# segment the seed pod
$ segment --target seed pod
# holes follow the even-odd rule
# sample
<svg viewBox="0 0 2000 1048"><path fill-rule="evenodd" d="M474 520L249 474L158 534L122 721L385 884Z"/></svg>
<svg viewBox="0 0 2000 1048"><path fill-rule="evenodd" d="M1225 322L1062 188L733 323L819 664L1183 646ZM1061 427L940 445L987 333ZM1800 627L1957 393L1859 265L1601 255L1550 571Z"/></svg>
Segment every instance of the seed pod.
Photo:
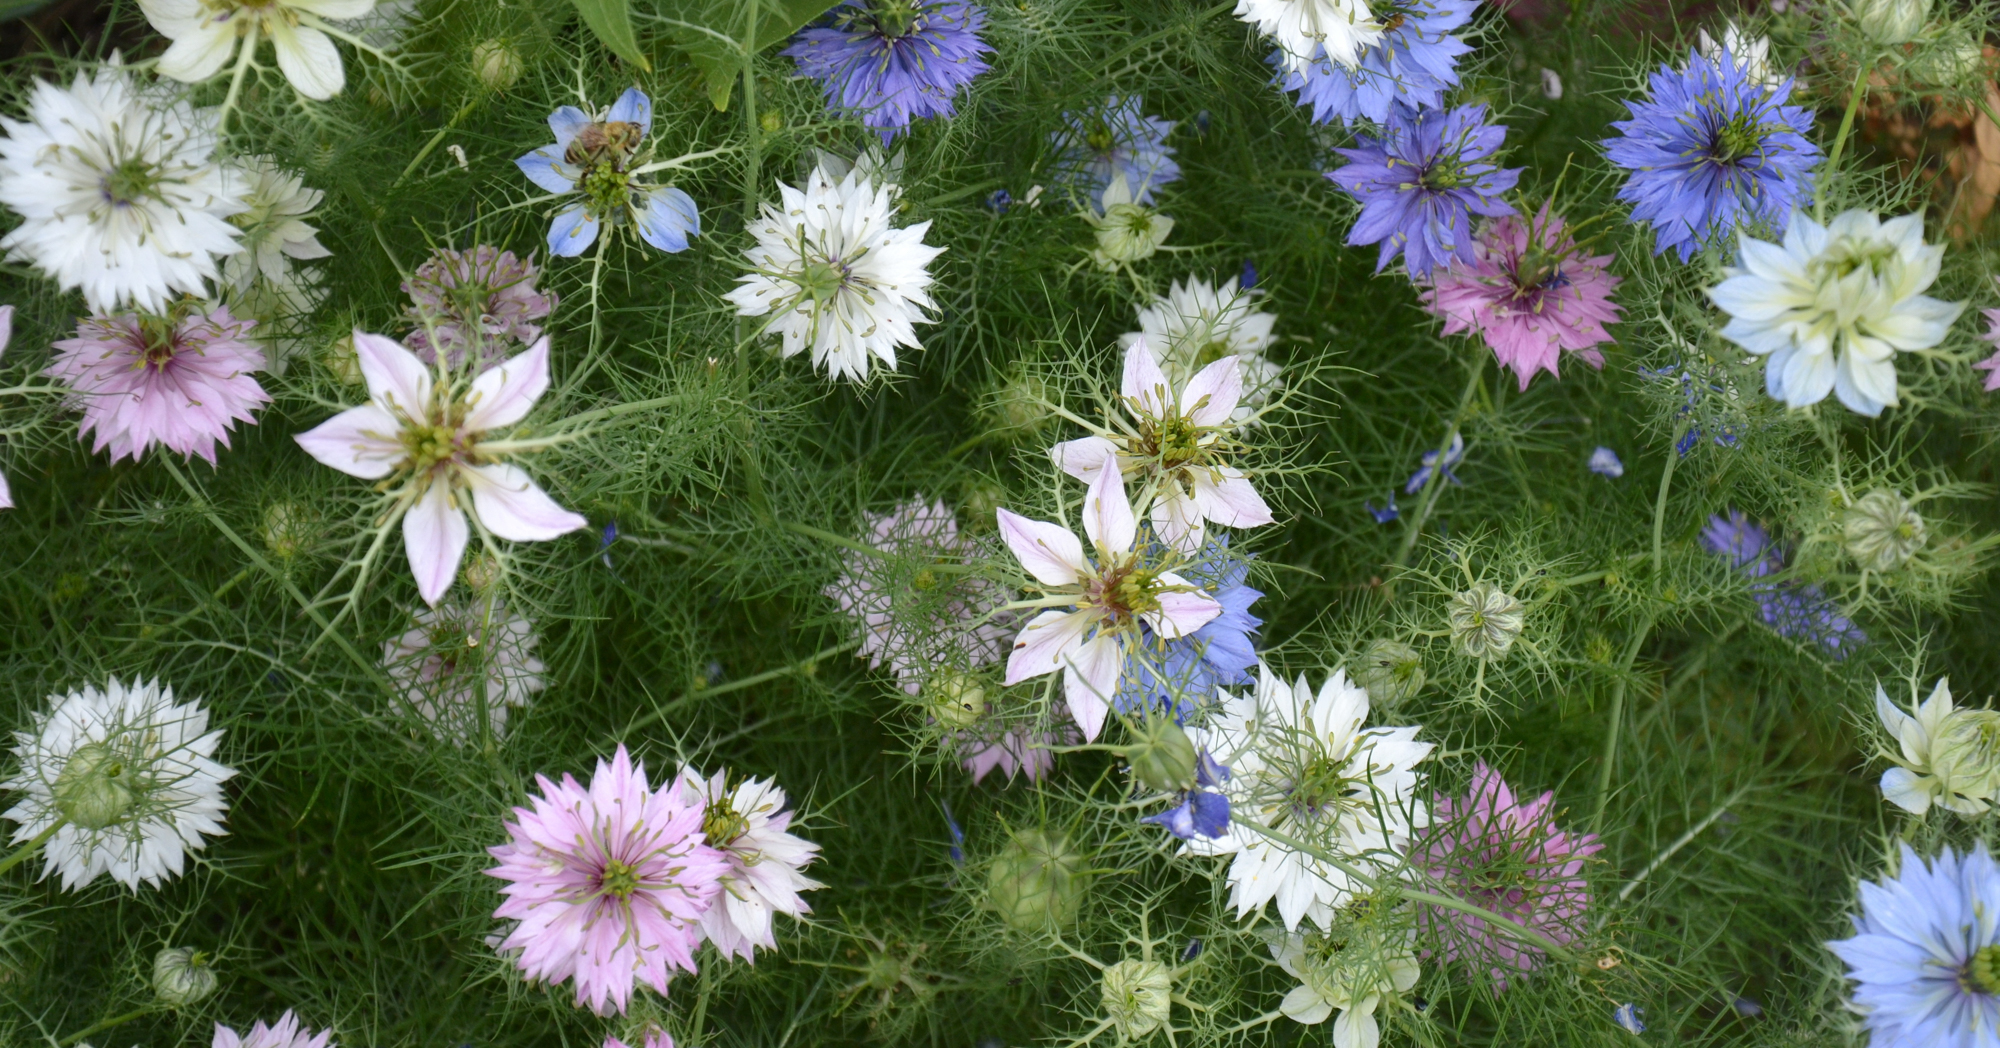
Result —
<svg viewBox="0 0 2000 1048"><path fill-rule="evenodd" d="M521 55L507 42L496 39L488 39L475 46L471 55L472 67L481 84L491 91L504 92L518 80L523 70Z"/></svg>
<svg viewBox="0 0 2000 1048"><path fill-rule="evenodd" d="M1525 609L1522 603L1497 587L1482 581L1454 596L1448 607L1448 623L1454 641L1466 656L1477 659L1504 656L1524 628Z"/></svg>
<svg viewBox="0 0 2000 1048"><path fill-rule="evenodd" d="M1197 755L1192 743L1179 725L1169 716L1158 713L1142 722L1140 739L1129 745L1119 748L1135 779L1148 789L1159 792L1187 789L1193 786Z"/></svg>
<svg viewBox="0 0 2000 1048"><path fill-rule="evenodd" d="M989 874L988 903L1007 925L1024 932L1038 932L1065 927L1073 921L1087 885L1086 857L1064 836L1030 828L1015 831L994 861Z"/></svg>
<svg viewBox="0 0 2000 1048"><path fill-rule="evenodd" d="M1355 679L1379 706L1389 707L1410 699L1421 691L1428 679L1420 655L1411 645L1388 638L1380 638L1369 643L1358 662Z"/></svg>
<svg viewBox="0 0 2000 1048"><path fill-rule="evenodd" d="M933 674L925 684L924 693L925 708L932 718L945 727L961 729L971 727L986 713L986 691L977 678L954 669L944 668Z"/></svg>
<svg viewBox="0 0 2000 1048"><path fill-rule="evenodd" d="M159 1000L170 1008L181 1008L201 1001L214 992L218 984L217 976L212 969L208 955L188 947L162 949L156 955L153 967L153 987Z"/></svg>
<svg viewBox="0 0 2000 1048"><path fill-rule="evenodd" d="M52 788L55 805L66 821L88 830L101 830L119 823L134 805L136 784L129 761L102 743L89 743L77 748L65 763Z"/></svg>
<svg viewBox="0 0 2000 1048"><path fill-rule="evenodd" d="M1171 1003L1171 974L1164 963L1128 958L1104 969L1102 975L1102 1003L1107 1016L1118 1032L1121 1043L1147 1037L1169 1023Z"/></svg>
<svg viewBox="0 0 2000 1048"><path fill-rule="evenodd" d="M1908 501L1895 491L1877 490L1868 493L1847 509L1843 518L1844 551L1864 570L1886 572L1901 566L1924 547L1928 539L1927 526Z"/></svg>

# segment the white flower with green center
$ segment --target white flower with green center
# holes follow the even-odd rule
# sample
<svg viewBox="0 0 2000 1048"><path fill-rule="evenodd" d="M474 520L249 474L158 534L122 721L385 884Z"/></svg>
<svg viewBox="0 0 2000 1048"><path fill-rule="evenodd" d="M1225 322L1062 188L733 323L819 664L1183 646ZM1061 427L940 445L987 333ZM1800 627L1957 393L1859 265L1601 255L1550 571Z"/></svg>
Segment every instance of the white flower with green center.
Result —
<svg viewBox="0 0 2000 1048"><path fill-rule="evenodd" d="M775 949L774 916L779 913L802 919L811 909L800 894L823 886L801 872L818 857L819 845L787 832L793 817L784 791L771 780L745 779L730 787L726 771L705 779L697 770L683 767L679 779L683 800L703 806L702 830L705 844L719 851L728 863L728 872L721 877L722 893L701 917L701 932L723 956L752 961L755 948Z"/></svg>
<svg viewBox="0 0 2000 1048"><path fill-rule="evenodd" d="M1338 1010L1330 1039L1335 1048L1378 1048L1381 1033L1375 1014L1385 996L1409 992L1417 983L1421 971L1409 941L1372 954L1355 949L1348 940L1311 932L1292 932L1270 946L1274 959L1288 973L1302 982L1286 994L1279 1008L1284 1015L1304 1025L1318 1025Z"/></svg>
<svg viewBox="0 0 2000 1048"><path fill-rule="evenodd" d="M1900 567L1924 547L1929 536L1926 524L1910 503L1895 491L1877 490L1864 495L1846 510L1842 524L1844 549L1862 569L1877 572L1887 572Z"/></svg>
<svg viewBox="0 0 2000 1048"><path fill-rule="evenodd" d="M1884 773L1880 784L1885 799L1911 813L1922 815L1935 803L1966 817L1984 814L2000 792L2000 712L1982 709L1955 709L1947 679L1939 679L1930 697L1907 714L1891 703L1879 683L1874 704L1878 717L1901 751L1882 754L1897 765Z"/></svg>
<svg viewBox="0 0 2000 1048"><path fill-rule="evenodd" d="M272 43L279 68L301 96L322 101L340 93L345 83L343 63L332 37L359 42L327 21L357 19L369 14L377 0L140 0L140 7L154 28L174 43L158 59L161 74L186 83L203 83L223 70L242 43L245 50L241 62L250 62L260 41L268 39Z"/></svg>
<svg viewBox="0 0 2000 1048"><path fill-rule="evenodd" d="M1238 0L1234 15L1270 37L1280 48L1282 66L1286 72L1303 76L1318 59L1317 52L1324 47L1325 59L1351 70L1357 69L1362 51L1380 41L1385 27L1374 19L1366 0Z"/></svg>
<svg viewBox="0 0 2000 1048"><path fill-rule="evenodd" d="M1452 638L1467 657L1480 659L1504 657L1524 628L1525 610L1523 603L1490 583L1477 582L1470 589L1455 594L1448 604L1447 619Z"/></svg>
<svg viewBox="0 0 2000 1048"><path fill-rule="evenodd" d="M1238 426L1255 424L1258 409L1283 385L1279 366L1263 355L1277 342L1273 330L1277 316L1253 308L1255 291L1240 290L1235 277L1218 286L1198 278L1173 282L1168 293L1137 309L1140 330L1120 335L1121 349L1144 343L1169 379L1180 384L1219 359L1230 357L1237 363L1243 394L1230 418Z"/></svg>
<svg viewBox="0 0 2000 1048"><path fill-rule="evenodd" d="M1274 522L1271 511L1242 471L1225 463L1234 445L1228 438L1242 390L1240 371L1232 360L1217 360L1180 383L1170 381L1144 342L1126 349L1120 393L1123 411L1111 416L1088 437L1056 444L1049 452L1054 463L1071 476L1088 481L1108 458L1115 458L1122 472L1138 475L1154 493L1150 516L1160 540L1190 555L1203 548L1209 522L1233 528L1257 527Z"/></svg>
<svg viewBox="0 0 2000 1048"><path fill-rule="evenodd" d="M1102 211L1085 208L1079 215L1095 229L1096 246L1090 251L1090 258L1101 268L1109 271L1150 258L1157 253L1172 231L1176 220L1136 201L1124 174L1119 174L1101 196Z"/></svg>
<svg viewBox="0 0 2000 1048"><path fill-rule="evenodd" d="M1195 837L1182 844L1188 854L1234 856L1228 872L1232 905L1241 919L1275 901L1286 930L1294 932L1305 918L1328 930L1338 907L1367 887L1328 860L1263 834L1261 826L1338 857L1342 865L1372 876L1387 855L1405 850L1411 831L1429 825L1428 808L1420 797L1418 764L1428 757L1435 744L1417 741L1418 726L1364 728L1369 709L1369 695L1338 669L1315 694L1302 676L1290 685L1261 663L1255 692L1239 695L1218 689L1220 708L1205 725L1187 730L1193 744L1231 772L1218 791L1229 798L1231 818L1222 837Z"/></svg>
<svg viewBox="0 0 2000 1048"><path fill-rule="evenodd" d="M1963 308L1922 294L1937 278L1944 248L1925 244L1920 213L1883 221L1871 212L1853 209L1822 226L1801 212L1794 212L1781 245L1745 236L1740 241L1740 267L1725 269L1726 279L1707 293L1731 318L1721 335L1757 356L1764 356L1767 392L1794 409L1813 405L1832 393L1849 409L1872 418L1899 401L1895 354L1938 346Z"/></svg>
<svg viewBox="0 0 2000 1048"><path fill-rule="evenodd" d="M176 703L171 689L152 682L125 684L113 678L102 691L90 686L51 699L51 708L35 714L28 730L15 732L18 769L0 788L21 792L17 802L3 817L20 824L12 839L16 845L43 839L44 873L59 872L65 889L78 890L105 873L135 891L141 882L155 884L182 872L187 851L204 847L206 837L224 834L222 819L228 807L221 784L236 773L212 759L223 733L208 730L208 713L198 702Z"/></svg>
<svg viewBox="0 0 2000 1048"><path fill-rule="evenodd" d="M241 231L228 220L243 209L238 178L213 158L218 138L211 114L149 96L115 61L87 77L80 72L68 89L36 80L25 123L0 116L0 200L23 220L0 241L11 259L30 262L66 290L81 290L92 311L107 315L129 306L150 313L164 312L170 300L181 294L206 296L208 282L218 277L217 258L236 252Z"/></svg>

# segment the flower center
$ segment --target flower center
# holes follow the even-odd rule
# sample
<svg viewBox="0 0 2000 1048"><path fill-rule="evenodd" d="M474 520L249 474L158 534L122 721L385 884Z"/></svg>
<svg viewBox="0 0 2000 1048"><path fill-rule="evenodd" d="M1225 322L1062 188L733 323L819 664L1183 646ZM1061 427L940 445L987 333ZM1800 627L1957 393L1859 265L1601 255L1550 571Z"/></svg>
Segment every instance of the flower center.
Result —
<svg viewBox="0 0 2000 1048"><path fill-rule="evenodd" d="M1870 276L1880 278L1890 262L1899 255L1894 246L1871 239L1843 237L1834 241L1820 256L1808 264L1809 274L1821 281L1842 279L1864 268Z"/></svg>
<svg viewBox="0 0 2000 1048"><path fill-rule="evenodd" d="M1557 288L1568 285L1568 280L1561 270L1563 255L1549 250L1538 243L1531 243L1523 253L1516 268L1516 282L1517 296L1540 290Z"/></svg>
<svg viewBox="0 0 2000 1048"><path fill-rule="evenodd" d="M1195 354L1192 363L1193 370L1198 370L1226 356L1233 355L1233 350L1229 343L1221 340L1213 340L1203 345Z"/></svg>
<svg viewBox="0 0 2000 1048"><path fill-rule="evenodd" d="M848 270L835 259L814 259L805 263L796 278L804 297L815 302L828 301L847 281Z"/></svg>
<svg viewBox="0 0 2000 1048"><path fill-rule="evenodd" d="M921 0L872 0L865 11L846 16L847 23L864 22L871 24L874 34L894 40L909 36L920 28L923 14Z"/></svg>
<svg viewBox="0 0 2000 1048"><path fill-rule="evenodd" d="M747 819L736 811L727 798L723 797L710 801L703 816L702 829L705 840L710 846L720 848L728 845L748 831Z"/></svg>
<svg viewBox="0 0 2000 1048"><path fill-rule="evenodd" d="M142 316L139 321L139 337L142 345L140 366L159 371L163 370L175 357L177 324L167 317Z"/></svg>
<svg viewBox="0 0 2000 1048"><path fill-rule="evenodd" d="M1083 139L1086 146L1093 152L1106 157L1113 151L1116 141L1115 133L1102 118L1094 118L1086 127Z"/></svg>
<svg viewBox="0 0 2000 1048"><path fill-rule="evenodd" d="M457 430L453 427L431 423L417 423L404 428L400 437L406 453L405 466L414 472L423 473L456 456L459 450Z"/></svg>
<svg viewBox="0 0 2000 1048"><path fill-rule="evenodd" d="M614 858L607 863L600 878L600 885L603 892L622 900L628 899L640 886L640 880L636 868Z"/></svg>
<svg viewBox="0 0 2000 1048"><path fill-rule="evenodd" d="M603 160L588 169L578 184L587 199L586 210L589 215L599 218L613 214L627 206L630 198L630 176L624 172L612 160Z"/></svg>
<svg viewBox="0 0 2000 1048"><path fill-rule="evenodd" d="M1147 417L1141 418L1141 442L1150 455L1157 457L1163 469L1173 469L1199 457L1202 450L1200 445L1201 429L1189 419L1176 413L1157 420Z"/></svg>
<svg viewBox="0 0 2000 1048"><path fill-rule="evenodd" d="M1417 183L1423 188L1435 191L1451 190L1470 183L1471 179L1463 166L1451 160L1441 160L1428 166L1419 178Z"/></svg>
<svg viewBox="0 0 2000 1048"><path fill-rule="evenodd" d="M1990 995L2000 994L2000 943L1977 949L1973 954L1966 972L1966 981L1978 992Z"/></svg>
<svg viewBox="0 0 2000 1048"><path fill-rule="evenodd" d="M1157 595L1165 588L1159 581L1160 571L1137 568L1129 563L1115 568L1100 581L1095 597L1098 605L1120 622L1127 622L1137 615L1157 611L1161 606Z"/></svg>
<svg viewBox="0 0 2000 1048"><path fill-rule="evenodd" d="M482 283L468 283L447 289L444 295L445 301L457 316L464 318L474 318L482 316L487 312L487 307L495 289Z"/></svg>
<svg viewBox="0 0 2000 1048"><path fill-rule="evenodd" d="M102 186L104 194L111 203L121 206L129 205L153 194L161 180L154 165L143 158L134 157L123 161L104 176Z"/></svg>
<svg viewBox="0 0 2000 1048"><path fill-rule="evenodd" d="M58 812L69 821L87 830L101 830L120 822L135 802L137 782L123 756L102 743L89 743L76 748L64 765L50 789Z"/></svg>
<svg viewBox="0 0 2000 1048"><path fill-rule="evenodd" d="M1323 752L1307 763L1298 773L1291 792L1298 806L1307 811L1318 812L1341 800L1349 791L1352 780L1344 774L1345 762Z"/></svg>

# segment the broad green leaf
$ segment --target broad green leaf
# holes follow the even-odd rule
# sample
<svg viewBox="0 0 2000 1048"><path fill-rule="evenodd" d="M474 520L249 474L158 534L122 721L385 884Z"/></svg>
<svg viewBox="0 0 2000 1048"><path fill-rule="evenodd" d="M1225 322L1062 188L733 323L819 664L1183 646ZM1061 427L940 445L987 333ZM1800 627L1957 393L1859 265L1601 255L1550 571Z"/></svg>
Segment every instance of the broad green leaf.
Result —
<svg viewBox="0 0 2000 1048"><path fill-rule="evenodd" d="M744 67L746 56L780 43L834 6L837 0L657 0L658 21L678 47L702 73L712 102L718 110L727 110L731 92Z"/></svg>
<svg viewBox="0 0 2000 1048"><path fill-rule="evenodd" d="M585 22L602 43L615 54L647 71L651 69L650 63L639 46L631 19L630 0L572 0Z"/></svg>

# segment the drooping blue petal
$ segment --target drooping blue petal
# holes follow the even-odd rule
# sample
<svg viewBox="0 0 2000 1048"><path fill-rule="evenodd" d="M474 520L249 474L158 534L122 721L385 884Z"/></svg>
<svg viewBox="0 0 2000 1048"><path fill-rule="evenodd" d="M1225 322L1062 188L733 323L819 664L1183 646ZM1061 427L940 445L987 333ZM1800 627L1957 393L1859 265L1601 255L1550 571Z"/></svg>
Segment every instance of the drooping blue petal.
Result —
<svg viewBox="0 0 2000 1048"><path fill-rule="evenodd" d="M579 203L556 215L552 223L548 239L548 243L551 254L560 257L575 257L591 246L598 236L600 222L588 215L583 204Z"/></svg>
<svg viewBox="0 0 2000 1048"><path fill-rule="evenodd" d="M518 158L515 162L520 170L537 186L551 193L564 193L572 191L575 187L574 180L565 174L559 159L563 156L563 147L559 144L539 148Z"/></svg>
<svg viewBox="0 0 2000 1048"><path fill-rule="evenodd" d="M634 212L638 233L645 242L663 251L674 253L687 250L689 237L700 234L700 225L696 203L687 193L675 187L647 187L643 192L643 207L635 207Z"/></svg>
<svg viewBox="0 0 2000 1048"><path fill-rule="evenodd" d="M1230 819L1230 805L1227 797L1220 793L1198 790L1190 792L1187 803L1191 816L1190 820L1193 831L1211 839L1218 838L1226 832Z"/></svg>
<svg viewBox="0 0 2000 1048"><path fill-rule="evenodd" d="M613 103L607 114L607 121L639 124L641 141L650 133L652 121L652 105L648 96L636 87L630 87Z"/></svg>

